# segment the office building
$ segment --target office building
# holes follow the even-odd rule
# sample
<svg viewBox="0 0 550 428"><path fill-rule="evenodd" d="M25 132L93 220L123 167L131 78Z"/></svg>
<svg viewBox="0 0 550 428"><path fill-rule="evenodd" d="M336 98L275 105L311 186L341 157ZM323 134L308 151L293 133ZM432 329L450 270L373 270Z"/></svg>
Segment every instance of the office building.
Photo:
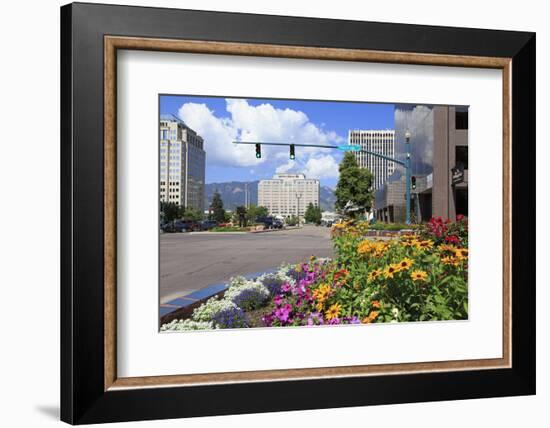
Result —
<svg viewBox="0 0 550 428"><path fill-rule="evenodd" d="M416 180L416 188L411 190L411 216L416 222L427 221L433 216L455 219L458 214L468 216L468 108L459 106L395 105L395 143L396 157L401 160L405 159L407 151L411 152L411 176ZM376 217L381 221L394 222L403 222L406 216L405 183L405 172L403 167L396 165L396 170L383 186L379 188L375 194ZM405 134L408 130L411 135L408 150L405 144Z"/></svg>
<svg viewBox="0 0 550 428"><path fill-rule="evenodd" d="M285 173L283 174L277 174L271 179L260 180L258 186L258 205L268 208L270 215L279 216L286 218L293 216L304 217L306 209L310 203L317 207L319 206L320 181L316 179L307 179L304 174L297 174Z"/></svg>
<svg viewBox="0 0 550 428"><path fill-rule="evenodd" d="M394 130L349 130L348 135L348 145L360 145L362 149L390 157L394 157L394 138L395 134ZM353 152L359 167L368 169L373 175L373 189L375 190L381 187L393 173L395 169L394 163L372 155L362 152Z"/></svg>
<svg viewBox="0 0 550 428"><path fill-rule="evenodd" d="M172 202L178 205L197 210L202 213L204 209L205 179L205 163L206 155L204 149L204 142L202 138L182 121L172 116L161 116L160 123L160 200L164 202Z"/></svg>

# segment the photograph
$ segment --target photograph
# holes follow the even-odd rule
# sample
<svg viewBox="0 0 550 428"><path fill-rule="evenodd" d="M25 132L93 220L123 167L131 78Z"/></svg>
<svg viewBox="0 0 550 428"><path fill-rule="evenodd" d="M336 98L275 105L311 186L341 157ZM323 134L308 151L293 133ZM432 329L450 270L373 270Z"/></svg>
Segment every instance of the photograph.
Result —
<svg viewBox="0 0 550 428"><path fill-rule="evenodd" d="M445 321L468 321L468 106L361 102L167 94L159 94L158 182L159 228L159 322L160 332L252 328L337 326L354 324L359 327L379 323Z"/></svg>

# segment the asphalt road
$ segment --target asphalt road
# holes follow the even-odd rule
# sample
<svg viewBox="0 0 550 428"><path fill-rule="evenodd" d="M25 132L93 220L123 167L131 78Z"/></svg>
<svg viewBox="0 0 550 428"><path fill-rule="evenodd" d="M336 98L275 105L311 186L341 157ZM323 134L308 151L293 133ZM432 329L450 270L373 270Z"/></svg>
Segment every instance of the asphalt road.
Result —
<svg viewBox="0 0 550 428"><path fill-rule="evenodd" d="M173 299L190 293L212 284L225 282L233 276L265 271L277 267L283 263L295 263L306 260L312 255L319 257L332 257L332 250L329 227L304 226L303 228L262 233L233 233L217 234L208 232L165 234L160 235L160 295L161 303L165 303Z"/></svg>

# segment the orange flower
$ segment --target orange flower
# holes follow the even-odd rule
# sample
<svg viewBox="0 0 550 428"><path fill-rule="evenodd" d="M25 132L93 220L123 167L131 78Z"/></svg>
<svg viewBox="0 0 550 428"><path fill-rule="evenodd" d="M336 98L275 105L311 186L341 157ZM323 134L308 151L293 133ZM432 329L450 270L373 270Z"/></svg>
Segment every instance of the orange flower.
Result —
<svg viewBox="0 0 550 428"><path fill-rule="evenodd" d="M378 309L381 307L381 304L379 300L375 300L371 302L372 307Z"/></svg>
<svg viewBox="0 0 550 428"><path fill-rule="evenodd" d="M364 317L361 322L365 324L371 323L374 321L375 321L379 314L379 311L371 311L368 316Z"/></svg>

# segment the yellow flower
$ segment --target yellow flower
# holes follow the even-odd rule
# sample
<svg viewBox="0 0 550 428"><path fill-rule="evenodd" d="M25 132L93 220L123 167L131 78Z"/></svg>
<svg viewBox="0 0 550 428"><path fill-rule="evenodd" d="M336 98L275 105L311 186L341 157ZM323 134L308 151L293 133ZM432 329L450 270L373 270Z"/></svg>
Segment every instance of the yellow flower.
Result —
<svg viewBox="0 0 550 428"><path fill-rule="evenodd" d="M317 311L317 312L321 312L323 310L324 306L322 302L318 302L315 306L315 307Z"/></svg>
<svg viewBox="0 0 550 428"><path fill-rule="evenodd" d="M444 252L448 251L449 252L454 252L456 249L457 248L452 245L444 244L441 244L439 247L440 251Z"/></svg>
<svg viewBox="0 0 550 428"><path fill-rule="evenodd" d="M425 281L428 275L426 272L420 270L416 270L411 273L411 277L413 280L414 281Z"/></svg>
<svg viewBox="0 0 550 428"><path fill-rule="evenodd" d="M458 266L459 264L459 262L457 258L449 256L445 256L441 258L441 262L446 265Z"/></svg>
<svg viewBox="0 0 550 428"><path fill-rule="evenodd" d="M468 249L464 248L458 248L454 250L454 253L457 258L458 259L462 261L468 258Z"/></svg>
<svg viewBox="0 0 550 428"><path fill-rule="evenodd" d="M320 287L313 291L312 295L315 300L322 303L328 298L331 292L331 290L330 286L326 284L322 284Z"/></svg>
<svg viewBox="0 0 550 428"><path fill-rule="evenodd" d="M429 240L423 240L421 241L417 241L415 245L417 249L425 250L423 249L429 249L433 247L433 241Z"/></svg>
<svg viewBox="0 0 550 428"><path fill-rule="evenodd" d="M398 263L400 272L402 270L408 270L413 265L413 261L409 258L404 258L403 260Z"/></svg>
<svg viewBox="0 0 550 428"><path fill-rule="evenodd" d="M357 250L359 254L367 254L371 252L373 248L370 240L365 240L358 244Z"/></svg>
<svg viewBox="0 0 550 428"><path fill-rule="evenodd" d="M384 269L384 276L387 278L393 278L394 274L398 272L398 265L392 264L391 264Z"/></svg>
<svg viewBox="0 0 550 428"><path fill-rule="evenodd" d="M376 279L381 275L382 275L383 271L380 269L375 269L369 273L368 278L371 282L372 281Z"/></svg>
<svg viewBox="0 0 550 428"><path fill-rule="evenodd" d="M329 320L336 318L339 316L341 309L341 305L338 303L331 305L329 308L325 313L326 318Z"/></svg>
<svg viewBox="0 0 550 428"><path fill-rule="evenodd" d="M401 245L404 247L411 247L416 246L417 242L418 242L417 238L413 235L406 235L402 237L401 241Z"/></svg>

